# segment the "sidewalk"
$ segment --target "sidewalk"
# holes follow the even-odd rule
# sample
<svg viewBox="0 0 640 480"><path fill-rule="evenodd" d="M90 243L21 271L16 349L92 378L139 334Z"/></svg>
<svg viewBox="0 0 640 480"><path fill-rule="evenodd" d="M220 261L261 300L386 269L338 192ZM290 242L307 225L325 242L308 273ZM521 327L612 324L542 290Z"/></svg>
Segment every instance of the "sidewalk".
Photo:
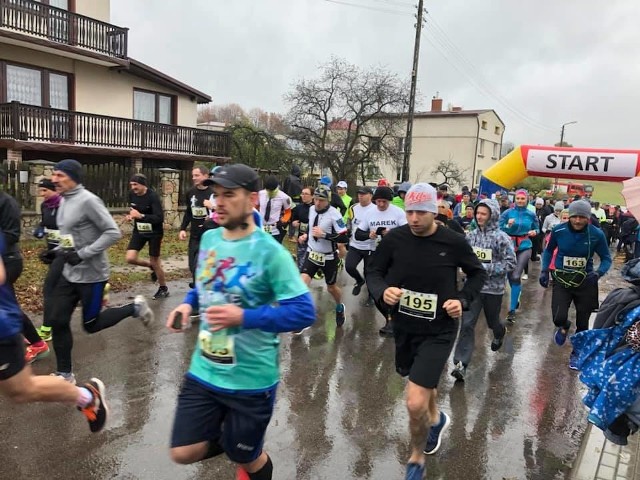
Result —
<svg viewBox="0 0 640 480"><path fill-rule="evenodd" d="M629 445L622 447L614 444L606 440L602 432L592 424L588 424L578 456L570 480L640 480L640 442L637 434L629 437Z"/></svg>

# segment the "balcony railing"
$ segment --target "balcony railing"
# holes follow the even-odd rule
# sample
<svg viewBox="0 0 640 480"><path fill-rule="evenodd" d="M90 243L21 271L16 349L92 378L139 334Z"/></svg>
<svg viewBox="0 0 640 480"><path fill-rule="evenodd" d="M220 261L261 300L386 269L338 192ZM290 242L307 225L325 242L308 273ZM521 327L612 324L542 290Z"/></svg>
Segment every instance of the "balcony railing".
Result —
<svg viewBox="0 0 640 480"><path fill-rule="evenodd" d="M155 151L208 156L228 157L230 150L230 135L226 132L220 132L107 116L26 105L16 102L0 104L0 139L9 139L25 141L35 141L87 146L95 146L122 149Z"/></svg>
<svg viewBox="0 0 640 480"><path fill-rule="evenodd" d="M119 27L88 17L32 0L0 0L0 28L12 30L59 43L82 48L105 55L122 59L127 59L127 51L128 29Z"/></svg>

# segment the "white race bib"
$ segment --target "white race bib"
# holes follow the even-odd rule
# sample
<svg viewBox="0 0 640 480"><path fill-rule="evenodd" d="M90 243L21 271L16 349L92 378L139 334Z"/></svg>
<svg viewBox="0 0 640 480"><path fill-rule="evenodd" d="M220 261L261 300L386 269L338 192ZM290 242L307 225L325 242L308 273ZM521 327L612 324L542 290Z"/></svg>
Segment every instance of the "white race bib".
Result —
<svg viewBox="0 0 640 480"><path fill-rule="evenodd" d="M473 247L474 252L481 263L492 263L492 250L490 249L486 249L477 247Z"/></svg>
<svg viewBox="0 0 640 480"><path fill-rule="evenodd" d="M136 224L138 232L146 233L150 233L153 231L152 224L148 223L144 223L136 222Z"/></svg>
<svg viewBox="0 0 640 480"><path fill-rule="evenodd" d="M46 239L48 243L54 244L58 244L60 241L60 231L55 229L49 229L45 228Z"/></svg>
<svg viewBox="0 0 640 480"><path fill-rule="evenodd" d="M325 254L313 251L310 251L308 255L308 259L313 263L319 266L324 266L325 264Z"/></svg>
<svg viewBox="0 0 640 480"><path fill-rule="evenodd" d="M205 207L191 207L192 217L195 218L205 218L207 215L207 208Z"/></svg>
<svg viewBox="0 0 640 480"><path fill-rule="evenodd" d="M214 363L224 365L235 365L236 362L234 349L235 343L233 335L221 335L217 332L213 333L207 330L201 330L198 337L198 340L202 356Z"/></svg>
<svg viewBox="0 0 640 480"><path fill-rule="evenodd" d="M263 230L267 233L271 234L272 232L273 225L264 224L263 226Z"/></svg>
<svg viewBox="0 0 640 480"><path fill-rule="evenodd" d="M75 243L72 235L70 234L60 234L59 237L59 246L64 249L71 249L75 248Z"/></svg>
<svg viewBox="0 0 640 480"><path fill-rule="evenodd" d="M436 315L438 296L435 294L430 294L404 289L399 304L399 312L408 315L428 320L430 321L435 319Z"/></svg>
<svg viewBox="0 0 640 480"><path fill-rule="evenodd" d="M587 263L587 259L584 257L572 257L564 256L563 259L563 267L571 269L582 269L586 268Z"/></svg>

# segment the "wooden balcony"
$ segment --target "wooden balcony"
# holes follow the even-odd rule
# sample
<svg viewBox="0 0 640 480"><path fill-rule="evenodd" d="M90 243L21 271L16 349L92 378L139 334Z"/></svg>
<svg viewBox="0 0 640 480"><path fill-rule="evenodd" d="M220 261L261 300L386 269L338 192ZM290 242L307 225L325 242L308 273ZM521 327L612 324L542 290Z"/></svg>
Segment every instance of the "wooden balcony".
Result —
<svg viewBox="0 0 640 480"><path fill-rule="evenodd" d="M128 29L119 27L88 17L32 0L0 0L0 29L18 32L38 40L85 50L112 58L127 59Z"/></svg>
<svg viewBox="0 0 640 480"><path fill-rule="evenodd" d="M228 157L230 152L230 135L226 132L221 132L107 116L26 105L16 102L0 104L0 145L4 139L19 142L41 142L71 146L100 147L131 152L164 152L172 154L205 156L210 157ZM149 157L154 155L143 155Z"/></svg>

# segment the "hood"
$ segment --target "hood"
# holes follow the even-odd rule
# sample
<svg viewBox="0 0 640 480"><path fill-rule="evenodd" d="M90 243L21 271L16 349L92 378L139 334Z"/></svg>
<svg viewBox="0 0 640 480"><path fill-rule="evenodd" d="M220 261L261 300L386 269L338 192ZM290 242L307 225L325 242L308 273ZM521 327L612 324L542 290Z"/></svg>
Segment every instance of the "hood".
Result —
<svg viewBox="0 0 640 480"><path fill-rule="evenodd" d="M482 199L476 206L474 210L474 219L478 206L484 206L489 208L491 212L491 216L484 228L487 230L491 230L498 229L499 227L500 208L498 202L492 199Z"/></svg>
<svg viewBox="0 0 640 480"><path fill-rule="evenodd" d="M640 258L636 259L633 259L625 263L621 270L621 275L624 280L634 285L640 285Z"/></svg>
<svg viewBox="0 0 640 480"><path fill-rule="evenodd" d="M301 173L301 170L299 166L297 165L293 165L291 169L291 174L295 176L300 177Z"/></svg>

